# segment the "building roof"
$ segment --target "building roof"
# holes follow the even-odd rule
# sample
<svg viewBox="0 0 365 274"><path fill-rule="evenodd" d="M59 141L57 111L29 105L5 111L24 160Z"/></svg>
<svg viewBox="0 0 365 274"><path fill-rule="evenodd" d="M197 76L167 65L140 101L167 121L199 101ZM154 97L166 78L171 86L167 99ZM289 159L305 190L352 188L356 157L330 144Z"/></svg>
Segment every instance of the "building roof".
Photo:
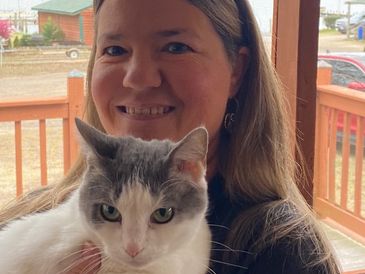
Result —
<svg viewBox="0 0 365 274"><path fill-rule="evenodd" d="M365 0L349 0L344 3L346 4L356 4L365 5Z"/></svg>
<svg viewBox="0 0 365 274"><path fill-rule="evenodd" d="M93 6L93 0L51 0L44 3L32 7L32 10L36 10L39 12L43 12L59 14L70 15L75 15L79 14L84 10Z"/></svg>

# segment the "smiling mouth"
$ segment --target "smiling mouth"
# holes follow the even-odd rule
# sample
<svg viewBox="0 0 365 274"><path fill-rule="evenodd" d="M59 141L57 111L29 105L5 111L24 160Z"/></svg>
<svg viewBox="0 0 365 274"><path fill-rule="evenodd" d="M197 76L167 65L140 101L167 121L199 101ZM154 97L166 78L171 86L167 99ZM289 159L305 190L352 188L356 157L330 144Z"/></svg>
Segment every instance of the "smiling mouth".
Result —
<svg viewBox="0 0 365 274"><path fill-rule="evenodd" d="M147 107L135 107L119 106L118 108L120 112L130 115L137 116L160 116L165 115L173 111L174 107L167 106Z"/></svg>

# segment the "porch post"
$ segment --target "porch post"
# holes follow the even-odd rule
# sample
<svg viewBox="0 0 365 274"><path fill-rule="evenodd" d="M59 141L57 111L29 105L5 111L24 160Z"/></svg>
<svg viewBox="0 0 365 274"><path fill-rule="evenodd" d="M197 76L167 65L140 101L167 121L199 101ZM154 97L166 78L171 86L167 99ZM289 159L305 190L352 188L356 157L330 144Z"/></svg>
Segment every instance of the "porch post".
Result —
<svg viewBox="0 0 365 274"><path fill-rule="evenodd" d="M303 153L304 159L306 166L305 170L307 178L305 182L297 182L304 196L311 206L313 203L313 181L314 159L315 130L316 104L316 78L318 46L318 37L320 6L320 0L274 0L273 48L272 53L273 62L281 80L286 90L291 107L292 125L296 129L297 141Z"/></svg>

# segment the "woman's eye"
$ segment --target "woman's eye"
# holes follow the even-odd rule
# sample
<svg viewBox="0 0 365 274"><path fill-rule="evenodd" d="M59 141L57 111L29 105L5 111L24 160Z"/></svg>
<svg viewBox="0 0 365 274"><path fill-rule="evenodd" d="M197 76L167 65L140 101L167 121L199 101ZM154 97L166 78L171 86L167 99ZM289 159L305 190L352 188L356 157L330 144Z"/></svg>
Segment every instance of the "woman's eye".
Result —
<svg viewBox="0 0 365 274"><path fill-rule="evenodd" d="M100 208L102 217L107 221L112 222L120 222L121 220L121 215L118 210L114 207L104 204L102 204Z"/></svg>
<svg viewBox="0 0 365 274"><path fill-rule="evenodd" d="M106 54L110 56L118 56L122 55L127 52L126 51L125 49L119 46L111 46L104 49L104 54Z"/></svg>
<svg viewBox="0 0 365 274"><path fill-rule="evenodd" d="M170 222L173 219L174 215L174 209L172 208L160 208L153 212L151 216L151 221L152 223L163 224Z"/></svg>
<svg viewBox="0 0 365 274"><path fill-rule="evenodd" d="M174 43L171 43L166 46L164 50L171 53L177 54L181 54L187 52L191 52L192 50L192 48L187 45L183 43L179 43L178 42Z"/></svg>

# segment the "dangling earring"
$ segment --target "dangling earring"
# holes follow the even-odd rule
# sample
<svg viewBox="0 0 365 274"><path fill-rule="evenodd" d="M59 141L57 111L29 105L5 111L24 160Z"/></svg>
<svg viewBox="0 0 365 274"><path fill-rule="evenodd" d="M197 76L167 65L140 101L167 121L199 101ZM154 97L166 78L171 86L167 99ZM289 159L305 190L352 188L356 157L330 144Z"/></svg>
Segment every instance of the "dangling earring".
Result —
<svg viewBox="0 0 365 274"><path fill-rule="evenodd" d="M229 100L227 104L227 113L225 114L224 121L224 126L226 130L230 132L232 129L233 125L235 121L235 116L238 111L239 107L239 101L234 97L230 99Z"/></svg>

